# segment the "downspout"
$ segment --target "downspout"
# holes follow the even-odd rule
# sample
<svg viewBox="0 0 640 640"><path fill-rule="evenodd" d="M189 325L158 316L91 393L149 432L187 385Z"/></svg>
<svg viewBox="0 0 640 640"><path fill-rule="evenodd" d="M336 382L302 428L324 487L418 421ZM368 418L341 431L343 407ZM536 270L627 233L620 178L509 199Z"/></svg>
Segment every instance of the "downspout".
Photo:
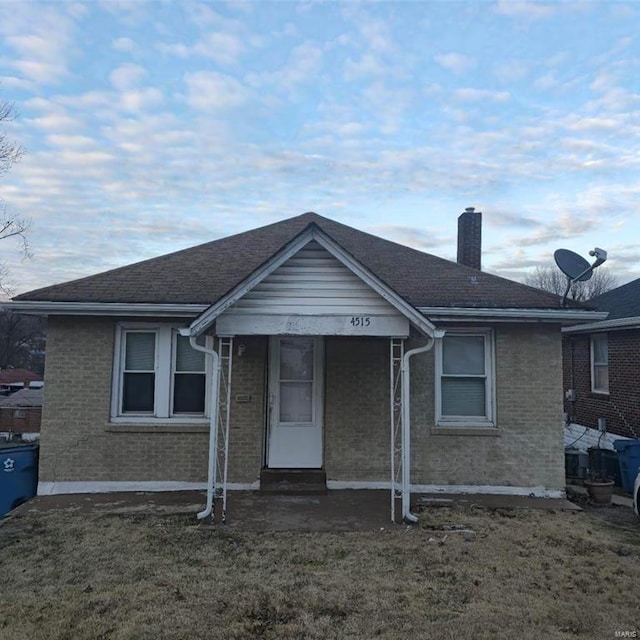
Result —
<svg viewBox="0 0 640 640"><path fill-rule="evenodd" d="M215 486L215 476L216 472L215 465L217 454L219 398L220 360L218 353L214 349L209 349L196 343L196 336L191 335L188 329L180 329L180 335L190 338L190 344L193 349L212 356L212 381L210 401L210 423L208 469L207 498L205 509L197 514L197 519L202 519L206 518L212 514L214 508Z"/></svg>
<svg viewBox="0 0 640 640"><path fill-rule="evenodd" d="M432 349L435 344L435 339L444 337L444 330L435 330L433 336L430 336L429 341L425 346L415 348L405 353L404 355L401 373L402 379L402 439L401 439L403 462L402 467L402 513L404 521L414 523L418 521L418 517L410 511L410 484L411 470L410 463L411 459L410 450L410 358L415 355L427 352Z"/></svg>

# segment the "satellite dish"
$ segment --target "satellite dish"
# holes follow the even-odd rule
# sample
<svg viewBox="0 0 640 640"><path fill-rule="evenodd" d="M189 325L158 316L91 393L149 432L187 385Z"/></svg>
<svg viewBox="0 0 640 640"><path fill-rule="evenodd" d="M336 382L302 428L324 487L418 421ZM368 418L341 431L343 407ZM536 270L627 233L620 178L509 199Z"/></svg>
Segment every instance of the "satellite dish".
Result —
<svg viewBox="0 0 640 640"><path fill-rule="evenodd" d="M593 270L587 260L578 254L567 249L559 249L554 252L554 259L559 269L572 281L587 281L593 276Z"/></svg>

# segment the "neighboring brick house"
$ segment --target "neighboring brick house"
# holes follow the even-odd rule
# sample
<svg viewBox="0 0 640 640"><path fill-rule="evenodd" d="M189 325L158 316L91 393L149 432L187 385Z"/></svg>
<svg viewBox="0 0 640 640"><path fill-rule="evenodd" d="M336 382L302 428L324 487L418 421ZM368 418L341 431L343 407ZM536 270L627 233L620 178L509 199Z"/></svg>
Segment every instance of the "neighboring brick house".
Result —
<svg viewBox="0 0 640 640"><path fill-rule="evenodd" d="M8 367L0 370L0 393L12 393L20 389L31 386L42 386L42 376L34 372L27 369Z"/></svg>
<svg viewBox="0 0 640 640"><path fill-rule="evenodd" d="M611 437L607 438L608 443L617 436L640 438L640 278L605 293L590 301L593 308L608 313L607 319L585 325L565 327L563 343L564 387L570 391L565 401L565 408L572 422L597 430L599 419L604 418L607 432Z"/></svg>
<svg viewBox="0 0 640 640"><path fill-rule="evenodd" d="M605 317L580 307L562 308L559 297L480 271L481 214L470 209L459 217L459 263L454 263L360 231L311 213L115 270L20 295L11 303L15 311L48 315L45 403L41 440L40 492L63 492L207 487L207 515L217 490L244 489L278 486L278 479L308 478L329 488L393 488L392 513L400 495L403 516L410 519L410 491L487 492L560 496L563 492L561 325Z"/></svg>
<svg viewBox="0 0 640 640"><path fill-rule="evenodd" d="M11 435L21 435L27 439L40 432L43 400L43 389L26 387L6 397L0 397L0 433Z"/></svg>

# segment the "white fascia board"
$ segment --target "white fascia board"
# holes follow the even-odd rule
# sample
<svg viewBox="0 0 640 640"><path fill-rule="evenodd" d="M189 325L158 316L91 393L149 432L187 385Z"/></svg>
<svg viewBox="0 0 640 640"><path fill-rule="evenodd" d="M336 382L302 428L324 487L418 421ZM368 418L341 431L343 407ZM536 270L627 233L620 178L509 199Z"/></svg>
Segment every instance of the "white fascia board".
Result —
<svg viewBox="0 0 640 640"><path fill-rule="evenodd" d="M98 316L136 316L159 317L192 317L197 315L207 308L205 304L157 303L120 303L25 301L18 300L0 304L0 308L7 309L19 313L31 315L75 315Z"/></svg>
<svg viewBox="0 0 640 640"><path fill-rule="evenodd" d="M608 320L566 327L562 329L562 333L602 332L612 330L620 330L636 328L640 328L640 315L631 317Z"/></svg>
<svg viewBox="0 0 640 640"><path fill-rule="evenodd" d="M441 338L445 333L438 329L417 310L408 303L343 249L316 225L312 225L270 258L263 266L239 284L221 299L210 307L191 323L189 330L191 335L198 335L207 329L215 319L310 242L314 240L386 300L421 331L430 337Z"/></svg>
<svg viewBox="0 0 640 640"><path fill-rule="evenodd" d="M485 322L489 319L502 322L516 321L529 322L593 322L607 318L608 312L603 312L583 310L508 308L503 309L483 308L460 308L438 307L417 307L420 312L432 319L440 321L452 321L459 320Z"/></svg>

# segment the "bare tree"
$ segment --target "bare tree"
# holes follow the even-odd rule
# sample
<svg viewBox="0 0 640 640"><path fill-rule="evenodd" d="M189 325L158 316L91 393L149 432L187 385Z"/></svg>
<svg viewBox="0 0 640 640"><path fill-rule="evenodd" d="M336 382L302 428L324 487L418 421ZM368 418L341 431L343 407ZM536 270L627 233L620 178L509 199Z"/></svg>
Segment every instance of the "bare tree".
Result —
<svg viewBox="0 0 640 640"><path fill-rule="evenodd" d="M567 298L578 302L590 300L616 287L617 279L609 269L600 267L594 270L592 276L589 280L576 282L572 287ZM524 283L530 286L563 296L567 286L567 278L557 267L538 267L524 278Z"/></svg>
<svg viewBox="0 0 640 640"><path fill-rule="evenodd" d="M44 372L44 355L46 339L46 319L39 317L16 314L6 308L0 311L0 369L11 368L25 368L41 374Z"/></svg>
<svg viewBox="0 0 640 640"><path fill-rule="evenodd" d="M0 176L6 174L14 163L18 161L24 153L24 148L8 137L3 128L6 123L15 119L17 115L13 104L0 99ZM19 242L20 249L24 257L30 257L27 233L30 227L30 220L12 215L8 211L0 200L0 240L13 238ZM0 262L0 292L10 296L11 288L8 284L6 264Z"/></svg>

